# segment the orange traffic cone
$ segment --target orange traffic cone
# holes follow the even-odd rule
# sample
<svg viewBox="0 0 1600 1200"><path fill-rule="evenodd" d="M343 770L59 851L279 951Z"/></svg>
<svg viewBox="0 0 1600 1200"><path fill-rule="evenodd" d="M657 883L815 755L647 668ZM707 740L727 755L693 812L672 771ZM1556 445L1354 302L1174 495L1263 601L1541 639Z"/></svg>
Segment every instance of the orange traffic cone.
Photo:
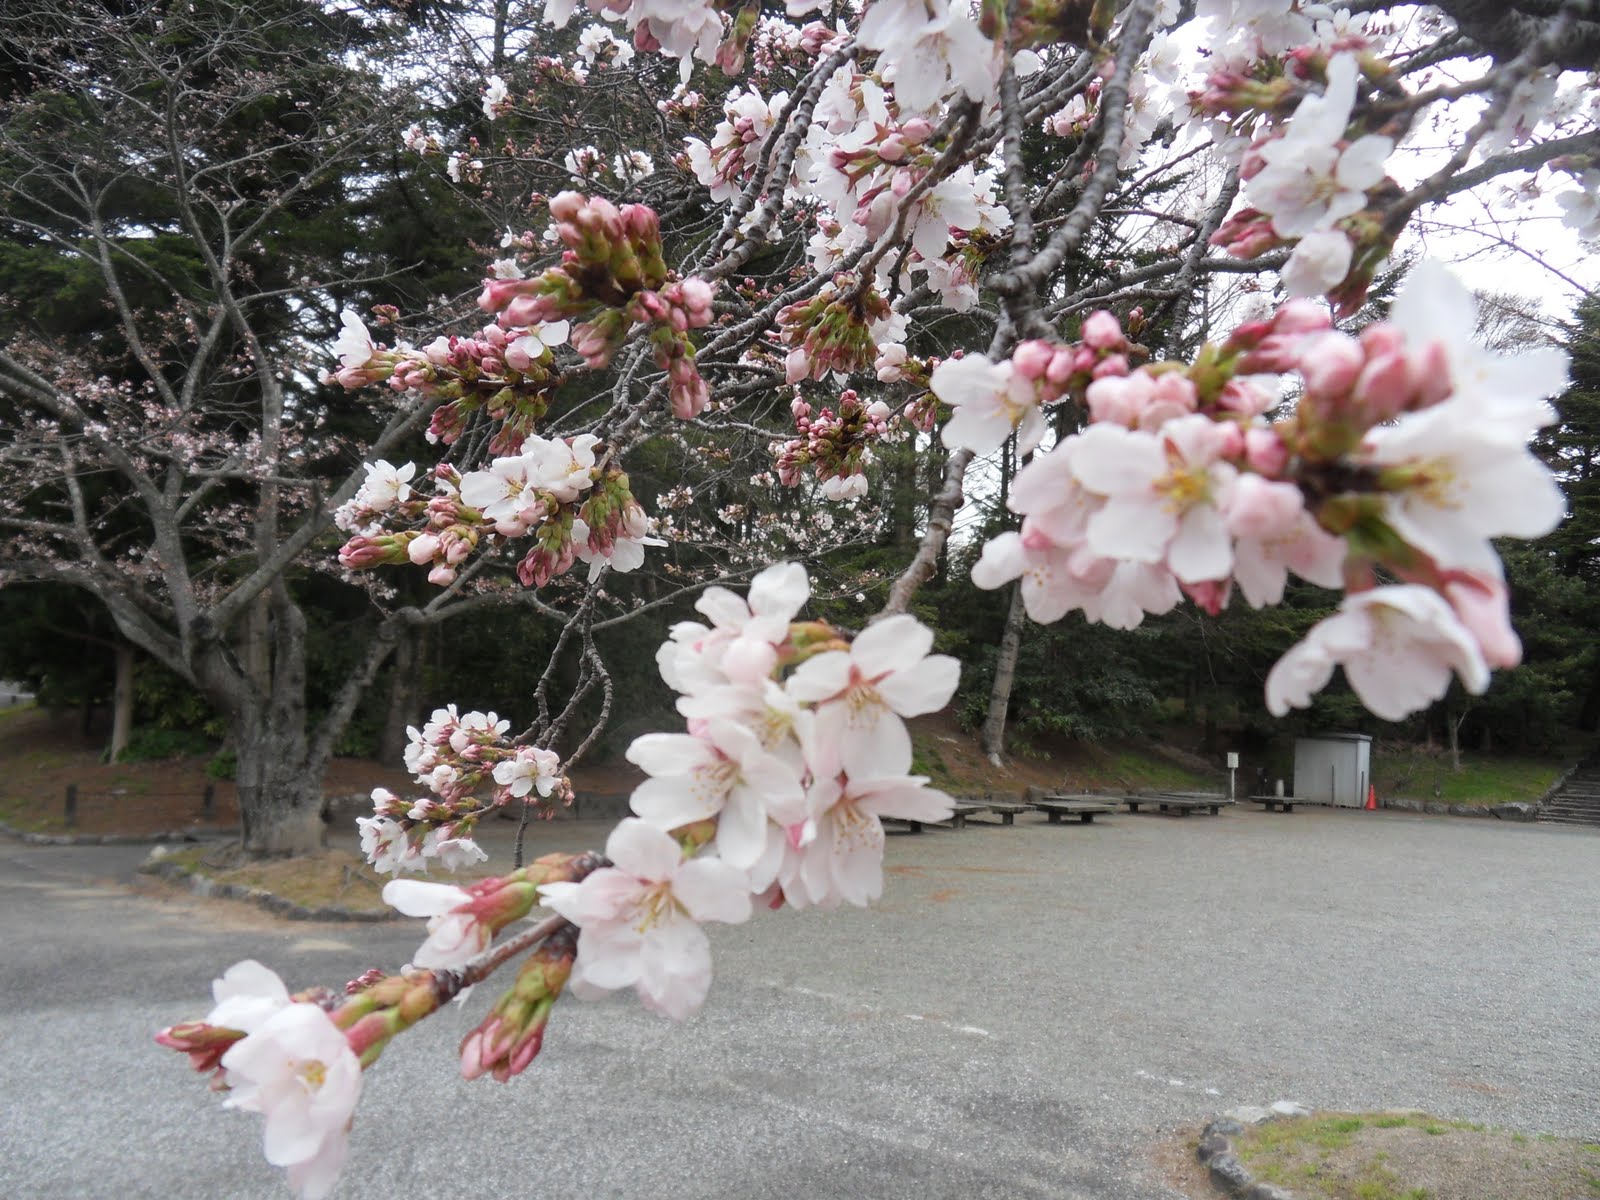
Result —
<svg viewBox="0 0 1600 1200"><path fill-rule="evenodd" d="M1375 790L1375 786L1369 783L1368 797L1365 806L1365 810L1370 811L1374 811L1378 809L1378 805Z"/></svg>

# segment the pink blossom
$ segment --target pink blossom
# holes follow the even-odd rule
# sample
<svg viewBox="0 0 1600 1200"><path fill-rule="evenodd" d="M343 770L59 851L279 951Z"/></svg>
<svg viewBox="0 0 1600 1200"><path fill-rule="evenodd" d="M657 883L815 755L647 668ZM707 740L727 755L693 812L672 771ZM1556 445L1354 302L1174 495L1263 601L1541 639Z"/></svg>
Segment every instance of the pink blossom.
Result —
<svg viewBox="0 0 1600 1200"><path fill-rule="evenodd" d="M1383 586L1346 596L1338 613L1316 624L1303 640L1284 655L1269 674L1266 686L1267 706L1276 717L1310 705L1312 696L1330 681L1334 668L1342 666L1351 686L1366 707L1383 720L1398 721L1443 697L1455 672L1468 692L1480 695L1489 684L1489 668L1474 636L1437 592L1418 584Z"/></svg>
<svg viewBox="0 0 1600 1200"><path fill-rule="evenodd" d="M668 834L643 820L628 818L620 822L607 839L606 854L613 865L592 872L580 883L550 883L540 889L545 904L581 928L570 985L579 995L633 986L646 1008L683 1021L702 1006L711 982L710 948L701 922L741 923L751 916L749 877L722 860L704 854L685 861L681 847Z"/></svg>
<svg viewBox="0 0 1600 1200"><path fill-rule="evenodd" d="M1196 582L1226 577L1232 564L1231 546L1220 510L1238 472L1222 458L1239 436L1236 427L1219 424L1199 414L1168 422L1158 436L1104 424L1093 425L1075 438L1078 444L1073 460L1074 471L1083 487L1106 497L1108 503L1090 518L1087 528L1088 547L1102 556L1152 563L1164 561L1181 581Z"/></svg>
<svg viewBox="0 0 1600 1200"><path fill-rule="evenodd" d="M959 680L959 662L946 655L930 655L934 633L914 618L903 614L880 619L857 636L848 651L827 651L804 661L790 676L785 687L796 700L816 705L816 741L825 761L811 763L817 774L832 774L832 761L853 777L881 777L895 773L902 758L909 764L909 736L900 718L934 712L947 705Z"/></svg>
<svg viewBox="0 0 1600 1200"><path fill-rule="evenodd" d="M232 1088L225 1106L265 1114L264 1151L268 1162L286 1169L289 1184L303 1200L318 1200L331 1194L348 1151L348 1131L362 1087L361 1068L343 1033L320 1007L297 1002L277 1011L245 1038L232 1046L221 1059Z"/></svg>
<svg viewBox="0 0 1600 1200"><path fill-rule="evenodd" d="M942 441L952 448L965 447L983 455L995 451L1015 431L1019 452L1025 453L1035 448L1043 437L1045 425L1035 387L1007 362L993 363L982 355L973 354L941 362L932 372L930 387L937 397L957 410L942 429Z"/></svg>

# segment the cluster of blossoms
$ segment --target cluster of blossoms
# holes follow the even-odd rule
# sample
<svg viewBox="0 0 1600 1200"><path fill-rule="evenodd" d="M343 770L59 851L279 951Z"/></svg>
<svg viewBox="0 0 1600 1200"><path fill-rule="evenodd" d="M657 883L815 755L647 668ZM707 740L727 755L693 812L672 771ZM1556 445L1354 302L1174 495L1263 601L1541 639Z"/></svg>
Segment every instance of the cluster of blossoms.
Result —
<svg viewBox="0 0 1600 1200"><path fill-rule="evenodd" d="M890 433L891 409L881 400L865 405L854 390L846 389L840 396L837 414L829 407L816 414L806 400L798 397L790 404L798 436L775 447L779 479L784 486L797 486L807 465L813 468L825 498L837 501L865 496L868 483L863 469L871 460L870 444Z"/></svg>
<svg viewBox="0 0 1600 1200"><path fill-rule="evenodd" d="M878 340L894 341L903 321L897 322L884 298L874 288L861 286L849 275L838 275L809 299L786 306L778 314L780 340L789 347L785 361L786 380L792 384L806 379L821 380L832 372L842 376L868 368L876 359Z"/></svg>
<svg viewBox="0 0 1600 1200"><path fill-rule="evenodd" d="M544 748L512 744L506 735L510 724L493 713L471 712L459 714L453 705L436 710L421 730L410 726L404 763L417 782L433 795L407 802L385 788L373 789L374 816L358 818L363 852L378 872L425 871L432 861L451 871L487 858L469 835L482 814L516 803L537 809L542 816L552 815L556 806L571 802L573 792L558 755ZM481 801L477 793L488 785L489 797Z"/></svg>
<svg viewBox="0 0 1600 1200"><path fill-rule="evenodd" d="M1552 350L1499 359L1472 345L1473 301L1445 269L1425 263L1413 272L1386 322L1371 325L1357 338L1335 331L1325 311L1310 302L1290 301L1269 320L1241 326L1223 346L1206 346L1192 364L1158 363L1092 381L1085 390L1093 423L1035 457L1014 481L1009 503L1024 521L985 546L973 580L991 589L1018 577L1029 616L1048 623L1077 608L1090 620L1128 629L1188 596L1214 613L1227 603L1234 584L1253 607L1280 602L1288 574L1350 592L1339 614L1318 625L1280 661L1267 680L1267 703L1276 715L1307 704L1340 664L1366 707L1395 721L1443 696L1453 670L1474 693L1487 686L1489 667L1516 665L1521 649L1509 625L1506 588L1490 538L1540 536L1560 522L1564 501L1547 468L1526 449L1529 436L1554 418L1546 399L1566 386L1565 356ZM1278 396L1259 381L1265 372L1298 374L1304 394L1291 416L1268 422ZM1032 415L998 373L986 408L1025 430ZM957 444L993 448L992 429L951 438ZM1379 585L1380 570L1404 582Z"/></svg>
<svg viewBox="0 0 1600 1200"><path fill-rule="evenodd" d="M747 173L756 167L754 156L789 100L788 93L779 91L768 102L753 88L732 92L725 103L725 119L717 125L710 144L693 137L686 139L687 161L696 178L709 189L712 200L720 202L732 199L744 186Z"/></svg>
<svg viewBox="0 0 1600 1200"><path fill-rule="evenodd" d="M712 980L710 945L703 924L746 922L759 902L767 908L869 904L883 891L884 816L932 822L949 816L950 800L910 773L913 748L903 719L944 707L958 683L955 660L930 653L933 633L908 615L881 620L850 641L829 624L796 619L810 592L804 568L783 563L757 575L746 598L711 587L696 605L710 623L680 622L656 657L663 677L678 694L687 732L648 734L633 741L627 756L649 776L630 798L633 811L609 836L604 854L555 854L468 887L399 878L386 885L383 898L403 914L428 919L426 939L399 976L370 971L338 993L318 988L291 996L275 974L254 962L239 963L214 984L215 1005L205 1018L164 1029L156 1040L184 1053L228 1095L227 1105L265 1114L265 1154L303 1198L327 1196L342 1166L363 1074L393 1038L523 950L528 952L512 985L460 1045L461 1073L506 1080L524 1070L540 1051L551 1008L565 989L583 998L632 987L646 1008L682 1020L702 1006ZM507 723L488 713L459 714L451 707L411 734L406 766L436 795L409 810L389 793L374 793L381 812L361 824L377 866L397 871L423 858L414 830L431 826L430 837L470 824L470 792L489 777L504 798L556 797L568 787L553 753L506 743ZM542 906L553 914L534 927L509 932Z"/></svg>
<svg viewBox="0 0 1600 1200"><path fill-rule="evenodd" d="M686 332L711 323L713 286L697 277L673 281L662 257L659 225L654 211L642 204L616 206L603 199L563 191L548 202L556 240L564 246L560 264L528 279L517 274L487 280L478 304L509 332L560 320L587 318L571 329L571 346L592 370L606 366L636 324L646 326L657 365L668 373L673 411L685 419L699 414L708 399L707 388L694 363L694 350Z"/></svg>
<svg viewBox="0 0 1600 1200"><path fill-rule="evenodd" d="M341 367L328 378L351 390L382 383L398 392L415 392L438 402L430 421L427 440L448 445L456 441L472 416L480 412L494 423L495 433L489 448L495 453L514 453L547 412L557 377L553 351L567 342L570 326L566 320L535 324L508 331L497 324L486 325L476 336L441 336L419 350L403 343L391 349L377 345L358 316L347 310L342 315L344 329L333 351ZM513 259L494 263L496 278L517 278L521 273Z"/></svg>
<svg viewBox="0 0 1600 1200"><path fill-rule="evenodd" d="M1103 310L1084 319L1079 344L1060 345L1036 339L1020 342L1009 359L997 363L978 353L941 361L933 370L928 384L934 397L956 410L943 427L942 438L947 446L968 448L977 453L991 453L1015 433L1019 454L1029 454L1038 447L1047 429L1043 410L1068 398L1095 406L1097 381L1123 379L1130 373L1130 359L1144 352L1127 338L1117 318ZM1107 383L1098 389L1101 396L1119 385Z"/></svg>
<svg viewBox="0 0 1600 1200"><path fill-rule="evenodd" d="M1315 296L1332 293L1346 315L1359 308L1378 264L1386 257L1394 236L1375 215L1364 216L1373 194L1386 186L1386 164L1395 147L1394 138L1376 133L1348 137L1364 65L1348 51L1323 60L1324 91L1304 95L1285 125L1277 121L1247 149L1241 167L1246 203L1219 228L1212 241L1238 257L1253 258L1290 242L1295 246L1281 275L1291 296ZM1195 102L1215 113L1276 111L1282 107L1285 79L1264 87L1253 80L1214 76ZM1313 60L1302 56L1296 62L1304 71Z"/></svg>
<svg viewBox="0 0 1600 1200"><path fill-rule="evenodd" d="M823 90L790 185L791 196L817 210L817 231L807 248L813 268L822 272L899 226L911 242L899 280L905 291L924 281L951 307L962 312L976 302L975 268L988 241L1011 226L1010 214L997 201L995 172L963 165L929 182L931 173L939 169L942 140L934 138L935 123L917 111L902 117L900 101L905 85L891 92L870 74L841 70ZM875 284L882 292L890 289L892 264L879 262Z"/></svg>

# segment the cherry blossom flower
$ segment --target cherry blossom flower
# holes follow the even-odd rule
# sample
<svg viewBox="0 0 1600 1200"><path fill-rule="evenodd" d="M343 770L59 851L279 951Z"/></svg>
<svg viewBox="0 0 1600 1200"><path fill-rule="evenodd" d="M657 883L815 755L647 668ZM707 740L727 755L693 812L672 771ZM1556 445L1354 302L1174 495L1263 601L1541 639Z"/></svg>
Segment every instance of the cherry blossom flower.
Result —
<svg viewBox="0 0 1600 1200"><path fill-rule="evenodd" d="M746 598L716 585L705 590L694 606L712 622L710 627L688 622L674 628L672 639L662 646L657 658L665 680L677 691L686 692L732 680L750 684L768 677L778 662L778 646L787 638L790 624L809 598L811 588L803 565L784 562L764 569L753 578ZM694 660L705 657L709 672Z"/></svg>
<svg viewBox="0 0 1600 1200"><path fill-rule="evenodd" d="M648 733L632 741L625 757L652 777L634 790L629 803L636 815L665 830L717 816L716 846L722 858L743 871L754 865L766 848L769 818L788 825L802 819L803 791L794 767L766 750L754 732L733 720L708 720L697 734Z"/></svg>
<svg viewBox="0 0 1600 1200"><path fill-rule="evenodd" d="M506 345L504 355L506 364L517 371L527 371L535 361L549 358L549 351L553 348L566 344L570 333L570 322L564 320L545 323L529 329Z"/></svg>
<svg viewBox="0 0 1600 1200"><path fill-rule="evenodd" d="M1268 675L1265 695L1270 712L1281 717L1291 709L1308 707L1314 694L1328 683L1336 666L1342 666L1353 690L1368 709L1383 720L1398 721L1445 696L1453 671L1468 691L1480 695L1489 685L1489 667L1474 636L1437 592L1419 585L1405 584L1380 587L1348 595L1337 613L1314 626L1304 639L1283 656Z"/></svg>
<svg viewBox="0 0 1600 1200"><path fill-rule="evenodd" d="M933 370L929 387L940 400L956 409L942 430L942 441L951 448L966 448L983 455L995 451L1015 430L1020 454L1036 449L1046 429L1035 385L1015 372L1010 361L994 363L981 354L971 354L958 359L946 359Z"/></svg>
<svg viewBox="0 0 1600 1200"><path fill-rule="evenodd" d="M416 856L408 840L406 829L396 821L386 817L357 817L363 854L375 870L381 873L397 872L413 865L420 867L420 863L412 863Z"/></svg>
<svg viewBox="0 0 1600 1200"><path fill-rule="evenodd" d="M570 985L580 996L633 986L645 1007L682 1021L699 1009L708 993L712 974L709 943L701 922L742 923L752 914L748 877L723 860L703 854L685 861L681 847L667 833L645 821L627 817L607 837L606 855L614 865L594 871L579 883L550 883L539 889L545 904L581 928Z"/></svg>
<svg viewBox="0 0 1600 1200"><path fill-rule="evenodd" d="M502 107L509 98L510 92L504 80L499 75L490 75L482 101L482 108L486 117L493 122L500 114Z"/></svg>
<svg viewBox="0 0 1600 1200"><path fill-rule="evenodd" d="M495 782L507 788L513 797L525 797L536 790L539 796L548 797L560 781L560 758L554 751L523 745L517 749L514 757L498 763L492 772Z"/></svg>
<svg viewBox="0 0 1600 1200"><path fill-rule="evenodd" d="M952 656L930 655L934 633L910 615L898 614L872 624L854 639L849 651L826 651L802 662L787 680L786 688L795 699L815 705L815 740L820 761L812 761L813 769L822 776L834 774L833 762L852 777L881 777L894 774L900 761L910 762L910 737L901 719L937 711L949 702L959 680L960 665Z"/></svg>
<svg viewBox="0 0 1600 1200"><path fill-rule="evenodd" d="M1411 269L1390 310L1388 323L1404 334L1407 354L1413 359L1417 374L1439 374L1430 352L1442 361L1452 399L1472 405L1472 420L1487 419L1505 426L1518 439L1555 420L1555 413L1546 400L1567 389L1569 361L1567 353L1549 346L1502 355L1477 344L1477 304L1472 294L1447 267L1429 258Z"/></svg>
<svg viewBox="0 0 1600 1200"><path fill-rule="evenodd" d="M1379 478L1391 482L1385 497L1384 518L1397 534L1443 567L1496 573L1499 559L1489 539L1501 536L1532 538L1550 532L1565 515L1565 498L1548 468L1528 451L1524 435L1502 424L1476 419L1480 405L1453 400L1420 412L1403 415L1396 423L1371 430L1363 445L1365 459L1386 469Z"/></svg>
<svg viewBox="0 0 1600 1200"><path fill-rule="evenodd" d="M1071 464L1082 486L1107 498L1107 504L1088 519L1087 544L1101 556L1152 563L1165 561L1179 580L1192 583L1227 577L1232 563L1231 543L1220 511L1238 471L1222 459L1238 429L1197 414L1167 422L1159 436L1096 423L1079 435Z"/></svg>
<svg viewBox="0 0 1600 1200"><path fill-rule="evenodd" d="M994 97L1000 71L994 44L977 29L965 0L927 5L921 0L873 0L858 28L857 43L878 52L879 74L894 84L896 99L903 111L932 111L953 85L972 99L983 101Z"/></svg>
<svg viewBox="0 0 1600 1200"><path fill-rule="evenodd" d="M341 311L342 329L332 351L342 367L352 370L365 366L371 359L375 350L370 334L357 314L348 308Z"/></svg>
<svg viewBox="0 0 1600 1200"><path fill-rule="evenodd" d="M347 1154L349 1128L363 1083L360 1064L342 1032L318 1005L296 1002L277 1011L222 1056L231 1090L225 1106L265 1114L264 1151L268 1163L286 1168L288 1182L302 1200L318 1200L331 1194Z"/></svg>
<svg viewBox="0 0 1600 1200"><path fill-rule="evenodd" d="M381 459L374 463L366 464L366 478L355 499L358 504L374 512L383 512L410 499L413 492L408 482L415 476L415 463L407 463L398 468Z"/></svg>
<svg viewBox="0 0 1600 1200"><path fill-rule="evenodd" d="M1306 235L1295 246L1281 274L1286 292L1293 297L1306 297L1323 295L1333 290L1348 275L1355 249L1348 236L1338 230L1320 230Z"/></svg>
<svg viewBox="0 0 1600 1200"><path fill-rule="evenodd" d="M798 854L785 863L779 877L785 900L794 907L833 907L842 902L863 907L877 900L883 891L884 816L928 823L948 819L954 807L948 795L927 787L925 777L905 775L911 764L909 749L895 773L879 777L819 778L808 791L811 834Z"/></svg>
<svg viewBox="0 0 1600 1200"><path fill-rule="evenodd" d="M424 837L420 849L420 855L425 860L434 860L447 871L453 872L487 860L487 854L472 838L449 836L444 828L430 830Z"/></svg>
<svg viewBox="0 0 1600 1200"><path fill-rule="evenodd" d="M383 901L407 916L428 918L428 938L412 957L413 965L420 968L460 969L485 950L492 940L493 930L474 910L472 894L458 886L407 879L397 879L386 884L382 893Z"/></svg>
<svg viewBox="0 0 1600 1200"><path fill-rule="evenodd" d="M1290 571L1319 586L1335 588L1343 584L1342 569L1347 549L1344 540L1325 532L1306 510L1299 488L1292 484L1268 481L1255 474L1240 475L1231 493L1225 515L1230 533L1235 537L1233 575L1248 603L1257 608L1280 603Z"/></svg>

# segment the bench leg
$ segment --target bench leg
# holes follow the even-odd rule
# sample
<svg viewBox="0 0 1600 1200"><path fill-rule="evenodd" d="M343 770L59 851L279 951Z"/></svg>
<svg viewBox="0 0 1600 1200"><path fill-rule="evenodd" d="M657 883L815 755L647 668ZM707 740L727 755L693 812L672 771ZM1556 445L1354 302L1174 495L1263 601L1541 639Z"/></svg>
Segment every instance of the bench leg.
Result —
<svg viewBox="0 0 1600 1200"><path fill-rule="evenodd" d="M1178 815L1185 818L1189 816L1192 810L1186 807L1185 807L1178 810Z"/></svg>
<svg viewBox="0 0 1600 1200"><path fill-rule="evenodd" d="M1086 824L1092 824L1095 814L1091 813L1080 814L1080 822Z"/></svg>
<svg viewBox="0 0 1600 1200"><path fill-rule="evenodd" d="M1293 812L1293 804L1287 804L1282 805L1282 811L1287 814Z"/></svg>
<svg viewBox="0 0 1600 1200"><path fill-rule="evenodd" d="M921 821L909 821L909 829L912 834L919 834L923 832L923 827Z"/></svg>
<svg viewBox="0 0 1600 1200"><path fill-rule="evenodd" d="M964 829L966 820L966 814L962 813L953 813L951 821L952 830L959 830Z"/></svg>
<svg viewBox="0 0 1600 1200"><path fill-rule="evenodd" d="M1130 813L1138 813L1140 806L1138 803L1128 802L1128 808Z"/></svg>
<svg viewBox="0 0 1600 1200"><path fill-rule="evenodd" d="M1220 815L1220 806L1211 806L1209 812L1210 810L1211 815Z"/></svg>
<svg viewBox="0 0 1600 1200"><path fill-rule="evenodd" d="M1058 811L1049 811L1047 814L1048 822L1053 824L1060 823L1061 815Z"/></svg>
<svg viewBox="0 0 1600 1200"><path fill-rule="evenodd" d="M1009 826L1013 825L1014 817L1014 813L1007 812L998 815L1000 815L1002 825Z"/></svg>

